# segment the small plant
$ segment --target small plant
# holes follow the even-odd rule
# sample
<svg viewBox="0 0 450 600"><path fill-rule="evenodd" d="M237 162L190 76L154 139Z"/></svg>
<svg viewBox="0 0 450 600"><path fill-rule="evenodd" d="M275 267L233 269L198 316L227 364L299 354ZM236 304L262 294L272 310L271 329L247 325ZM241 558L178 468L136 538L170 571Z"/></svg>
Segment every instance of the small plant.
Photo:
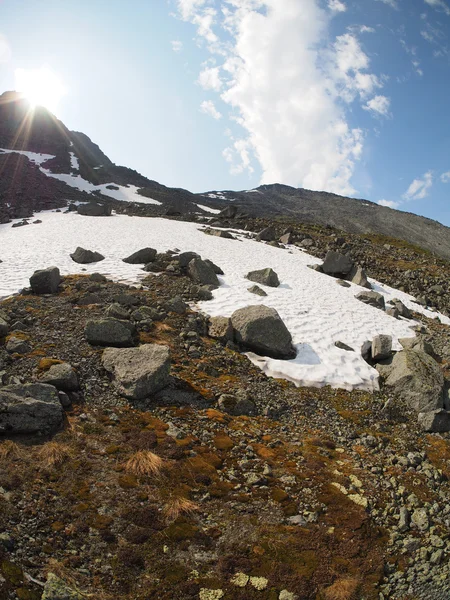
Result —
<svg viewBox="0 0 450 600"><path fill-rule="evenodd" d="M337 580L334 584L324 590L323 594L324 600L352 600L355 598L355 594L359 586L359 582L354 578L346 578Z"/></svg>
<svg viewBox="0 0 450 600"><path fill-rule="evenodd" d="M0 445L0 461L7 459L14 460L21 458L22 454L21 448L14 442L10 440L7 440Z"/></svg>
<svg viewBox="0 0 450 600"><path fill-rule="evenodd" d="M180 498L171 499L165 506L163 510L165 516L168 522L172 522L177 520L180 515L190 515L200 510L200 506L196 503L186 498L178 497Z"/></svg>
<svg viewBox="0 0 450 600"><path fill-rule="evenodd" d="M157 455L150 451L143 450L137 452L131 456L124 466L126 471L136 476L158 475L163 467L163 460Z"/></svg>
<svg viewBox="0 0 450 600"><path fill-rule="evenodd" d="M39 449L38 453L38 457L42 464L43 468L49 468L56 467L60 465L70 458L72 453L70 449L66 446L57 442L48 442Z"/></svg>

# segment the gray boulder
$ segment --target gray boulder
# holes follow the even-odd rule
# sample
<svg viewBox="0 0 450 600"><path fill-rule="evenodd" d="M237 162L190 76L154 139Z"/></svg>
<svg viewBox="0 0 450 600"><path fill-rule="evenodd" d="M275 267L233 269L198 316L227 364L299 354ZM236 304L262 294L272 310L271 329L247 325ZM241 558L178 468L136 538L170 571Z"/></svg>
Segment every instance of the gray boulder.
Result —
<svg viewBox="0 0 450 600"><path fill-rule="evenodd" d="M288 232L280 237L279 239L280 243L287 244L293 244L294 242L295 236L292 232Z"/></svg>
<svg viewBox="0 0 450 600"><path fill-rule="evenodd" d="M259 296L263 297L267 296L267 293L261 288L257 285L254 285L249 288L248 289L249 292Z"/></svg>
<svg viewBox="0 0 450 600"><path fill-rule="evenodd" d="M103 367L112 374L114 383L122 395L133 400L140 400L146 398L167 386L170 382L170 352L169 347L155 344L145 344L136 348L120 349L108 348L103 352L102 361Z"/></svg>
<svg viewBox="0 0 450 600"><path fill-rule="evenodd" d="M372 360L377 361L381 361L387 359L391 355L392 347L392 337L389 335L377 335L373 338L371 352Z"/></svg>
<svg viewBox="0 0 450 600"><path fill-rule="evenodd" d="M194 258L189 262L188 267L188 273L191 279L196 283L203 285L212 285L219 288L220 283L214 270L211 266L203 260L199 258Z"/></svg>
<svg viewBox="0 0 450 600"><path fill-rule="evenodd" d="M202 230L205 234L227 239L236 239L229 231L216 229L212 228L207 228Z"/></svg>
<svg viewBox="0 0 450 600"><path fill-rule="evenodd" d="M173 258L178 262L180 268L186 268L192 260L198 258L196 259L202 258L198 254L194 252L188 251L189 252L184 252Z"/></svg>
<svg viewBox="0 0 450 600"><path fill-rule="evenodd" d="M421 337L415 337L411 338L402 338L398 340L404 349L409 349L426 353L427 354L436 359L436 354L432 345L432 344Z"/></svg>
<svg viewBox="0 0 450 600"><path fill-rule="evenodd" d="M150 248L145 248L138 251L123 259L123 262L130 264L147 264L152 262L155 260L157 253L156 249Z"/></svg>
<svg viewBox="0 0 450 600"><path fill-rule="evenodd" d="M78 214L85 216L110 216L112 212L112 208L108 205L91 202L92 203L80 204L77 209Z"/></svg>
<svg viewBox="0 0 450 600"><path fill-rule="evenodd" d="M122 320L126 320L130 319L130 315L129 311L118 303L113 303L107 307L105 311L105 315L112 318Z"/></svg>
<svg viewBox="0 0 450 600"><path fill-rule="evenodd" d="M136 321L140 322L141 321L159 321L164 319L166 315L157 309L153 307L147 306L142 306L134 310L131 314L131 318Z"/></svg>
<svg viewBox="0 0 450 600"><path fill-rule="evenodd" d="M310 269L320 273L323 273L323 270L322 265L316 264L312 264L314 265L307 265L308 269L309 267Z"/></svg>
<svg viewBox="0 0 450 600"><path fill-rule="evenodd" d="M226 317L222 317L211 317L209 326L208 331L209 336L215 339L223 341L232 341L234 336L233 325L232 327L231 319Z"/></svg>
<svg viewBox="0 0 450 600"><path fill-rule="evenodd" d="M35 271L30 278L30 284L33 294L52 294L57 293L59 285L61 281L60 270L56 267L48 267L50 268Z"/></svg>
<svg viewBox="0 0 450 600"><path fill-rule="evenodd" d="M219 219L223 218L226 219L234 219L236 216L238 212L238 207L234 205L231 205L221 210L218 216Z"/></svg>
<svg viewBox="0 0 450 600"><path fill-rule="evenodd" d="M54 432L62 427L64 412L60 402L57 390L52 386L39 383L0 387L0 434L37 433L45 434Z"/></svg>
<svg viewBox="0 0 450 600"><path fill-rule="evenodd" d="M185 314L188 309L188 306L179 295L166 302L165 307L167 311L176 313L180 315Z"/></svg>
<svg viewBox="0 0 450 600"><path fill-rule="evenodd" d="M398 299L395 298L390 302L397 311L399 315L405 318L410 319L412 318L412 312Z"/></svg>
<svg viewBox="0 0 450 600"><path fill-rule="evenodd" d="M280 284L279 278L273 269L269 268L253 271L248 273L246 277L250 281L271 287L278 287Z"/></svg>
<svg viewBox="0 0 450 600"><path fill-rule="evenodd" d="M19 337L15 337L12 335L9 339L6 345L6 349L9 354L26 354L31 352L32 348L30 344L25 340Z"/></svg>
<svg viewBox="0 0 450 600"><path fill-rule="evenodd" d="M355 296L357 299L364 303L384 310L385 306L385 301L383 295L377 292L371 291L362 291Z"/></svg>
<svg viewBox="0 0 450 600"><path fill-rule="evenodd" d="M99 253L95 251L87 250L80 247L77 247L76 251L70 255L73 261L82 264L88 264L104 260L105 257Z"/></svg>
<svg viewBox="0 0 450 600"><path fill-rule="evenodd" d="M0 338L4 337L8 334L8 330L9 330L8 324L4 319L0 317Z"/></svg>
<svg viewBox="0 0 450 600"><path fill-rule="evenodd" d="M371 285L368 281L367 276L363 268L358 266L354 266L350 272L348 276L348 280L355 284L366 288L371 289Z"/></svg>
<svg viewBox="0 0 450 600"><path fill-rule="evenodd" d="M323 272L328 275L341 276L345 277L350 273L353 267L353 261L349 257L337 252L329 250L327 253L324 261L322 265Z"/></svg>
<svg viewBox="0 0 450 600"><path fill-rule="evenodd" d="M246 348L260 354L280 359L290 359L295 358L296 352L292 345L292 337L276 310L263 305L255 305L236 310L231 316L231 320L235 335L235 340Z"/></svg>
<svg viewBox="0 0 450 600"><path fill-rule="evenodd" d="M258 241L268 241L266 242L274 241L276 238L276 231L274 227L272 226L268 226L259 233L257 234L256 239Z"/></svg>
<svg viewBox="0 0 450 600"><path fill-rule="evenodd" d="M103 346L124 347L134 346L137 337L137 333L134 325L128 321L109 318L93 320L87 322L85 330L85 336L88 342L93 345Z"/></svg>
<svg viewBox="0 0 450 600"><path fill-rule="evenodd" d="M450 431L450 412L443 409L438 409L433 411L423 412L419 413L418 418L418 422L424 431L431 432L441 433Z"/></svg>
<svg viewBox="0 0 450 600"><path fill-rule="evenodd" d="M224 273L222 269L210 260L206 258L204 262L208 264L213 270L217 275L224 275Z"/></svg>
<svg viewBox="0 0 450 600"><path fill-rule="evenodd" d="M54 364L40 377L40 382L52 385L59 390L66 392L75 391L79 389L79 384L77 375L72 366L68 363Z"/></svg>
<svg viewBox="0 0 450 600"><path fill-rule="evenodd" d="M444 379L441 369L434 359L421 351L405 350L395 354L389 362L377 365L377 369L384 380L385 385L390 388L408 403L411 408L418 412L427 412L443 408L444 402Z"/></svg>

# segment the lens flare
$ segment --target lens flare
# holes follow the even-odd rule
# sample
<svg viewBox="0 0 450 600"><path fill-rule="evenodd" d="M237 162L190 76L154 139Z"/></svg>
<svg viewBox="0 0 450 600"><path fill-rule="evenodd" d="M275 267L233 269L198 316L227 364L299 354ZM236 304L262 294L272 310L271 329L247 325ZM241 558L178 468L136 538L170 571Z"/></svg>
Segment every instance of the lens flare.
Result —
<svg viewBox="0 0 450 600"><path fill-rule="evenodd" d="M15 74L15 85L16 91L21 92L30 102L33 107L42 106L53 112L56 110L62 97L67 94L67 90L57 75L49 67L40 67L42 68L32 70L20 69L16 69Z"/></svg>

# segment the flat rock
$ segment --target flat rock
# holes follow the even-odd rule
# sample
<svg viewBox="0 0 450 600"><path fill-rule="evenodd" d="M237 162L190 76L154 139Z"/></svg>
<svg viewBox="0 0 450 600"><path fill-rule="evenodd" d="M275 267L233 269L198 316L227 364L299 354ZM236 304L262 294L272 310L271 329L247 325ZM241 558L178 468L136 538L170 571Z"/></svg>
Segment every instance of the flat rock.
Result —
<svg viewBox="0 0 450 600"><path fill-rule="evenodd" d="M296 352L292 345L292 337L276 310L263 305L255 305L236 310L232 315L231 320L235 335L235 340L246 348L262 355L280 359L290 359L295 358Z"/></svg>
<svg viewBox="0 0 450 600"><path fill-rule="evenodd" d="M126 347L134 346L137 335L137 333L134 325L128 321L109 318L93 320L87 322L85 330L85 335L88 342L93 345L103 346Z"/></svg>
<svg viewBox="0 0 450 600"><path fill-rule="evenodd" d="M78 214L85 216L110 216L112 212L111 207L105 204L96 203L91 201L90 203L82 204L78 205L77 210Z"/></svg>
<svg viewBox="0 0 450 600"><path fill-rule="evenodd" d="M61 281L60 271L57 267L53 266L45 269L35 271L30 278L30 284L33 294L52 294L57 293L59 285Z"/></svg>
<svg viewBox="0 0 450 600"><path fill-rule="evenodd" d="M266 297L267 295L267 293L261 288L257 285L254 285L249 288L248 289L249 292L262 297Z"/></svg>
<svg viewBox="0 0 450 600"><path fill-rule="evenodd" d="M52 433L62 427L64 412L56 388L50 385L38 383L32 384L22 384L0 387L0 434L11 434L22 433L26 434L37 433Z"/></svg>
<svg viewBox="0 0 450 600"><path fill-rule="evenodd" d="M40 382L52 385L59 390L67 392L75 391L79 389L79 384L77 374L71 365L67 363L53 364L40 378Z"/></svg>
<svg viewBox="0 0 450 600"><path fill-rule="evenodd" d="M370 291L362 291L354 297L364 303L372 306L376 308L385 309L385 303L384 296L378 292Z"/></svg>
<svg viewBox="0 0 450 600"><path fill-rule="evenodd" d="M0 317L0 338L4 337L8 334L9 326L8 328L8 323L4 319Z"/></svg>
<svg viewBox="0 0 450 600"><path fill-rule="evenodd" d="M280 283L278 276L275 271L271 268L264 268L266 269L256 270L248 273L246 277L250 281L271 287L279 287Z"/></svg>
<svg viewBox="0 0 450 600"><path fill-rule="evenodd" d="M81 264L88 264L104 260L105 257L98 252L89 250L79 247L78 246L74 253L70 254L70 256L74 262Z"/></svg>
<svg viewBox="0 0 450 600"><path fill-rule="evenodd" d="M167 346L152 344L145 344L135 348L118 349L108 348L103 352L102 361L103 367L112 374L114 383L121 394L130 399L141 400L161 390L170 383L170 351Z"/></svg>
<svg viewBox="0 0 450 600"><path fill-rule="evenodd" d="M137 251L132 254L126 258L123 259L123 262L130 264L147 264L152 262L155 260L157 253L156 249L150 248L144 248Z"/></svg>

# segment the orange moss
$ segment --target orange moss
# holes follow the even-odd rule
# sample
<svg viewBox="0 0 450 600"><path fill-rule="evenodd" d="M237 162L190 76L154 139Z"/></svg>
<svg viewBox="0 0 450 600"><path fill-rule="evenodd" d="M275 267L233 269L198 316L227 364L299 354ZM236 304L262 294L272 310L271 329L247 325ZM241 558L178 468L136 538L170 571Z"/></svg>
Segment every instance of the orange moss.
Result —
<svg viewBox="0 0 450 600"><path fill-rule="evenodd" d="M229 436L224 433L218 433L214 438L213 442L216 448L219 450L227 451L232 449L235 445L233 441Z"/></svg>

